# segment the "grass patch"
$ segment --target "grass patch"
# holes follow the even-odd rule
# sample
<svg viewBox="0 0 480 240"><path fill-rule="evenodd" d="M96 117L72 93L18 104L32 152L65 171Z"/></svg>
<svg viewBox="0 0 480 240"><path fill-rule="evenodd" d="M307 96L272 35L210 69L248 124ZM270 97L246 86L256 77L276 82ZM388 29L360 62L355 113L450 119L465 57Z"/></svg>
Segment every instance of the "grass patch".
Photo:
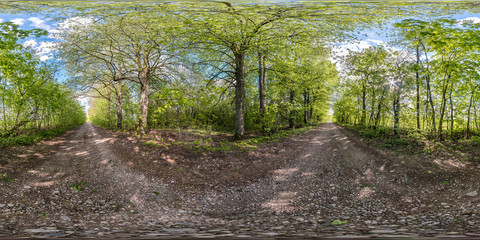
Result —
<svg viewBox="0 0 480 240"><path fill-rule="evenodd" d="M82 191L86 189L84 188L88 185L86 184L88 183L82 182L78 184L73 184L72 186L74 190L78 191Z"/></svg>
<svg viewBox="0 0 480 240"><path fill-rule="evenodd" d="M0 174L0 181L3 181L7 183L15 181L14 180L13 178L9 178L6 173L2 173L4 174Z"/></svg>
<svg viewBox="0 0 480 240"><path fill-rule="evenodd" d="M330 224L330 225L335 226L344 225L348 224L348 221L347 220L341 221L343 220L337 220L339 219L332 221Z"/></svg>

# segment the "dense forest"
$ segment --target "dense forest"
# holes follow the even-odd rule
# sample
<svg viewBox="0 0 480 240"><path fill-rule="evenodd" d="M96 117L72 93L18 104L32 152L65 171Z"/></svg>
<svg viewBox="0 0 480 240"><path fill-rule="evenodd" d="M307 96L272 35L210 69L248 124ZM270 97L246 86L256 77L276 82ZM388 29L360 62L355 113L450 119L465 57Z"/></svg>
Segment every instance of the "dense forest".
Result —
<svg viewBox="0 0 480 240"><path fill-rule="evenodd" d="M98 4L94 2L84 5L62 2L22 6L11 4L5 11L41 11L47 9L51 13L66 15L55 33L57 61L49 64L39 61L34 52L20 44L20 40L33 34L39 36L46 33L39 30L22 31L12 23L2 23L2 136L17 135L29 130L77 125L85 121L80 107L73 96L87 96L89 100L88 118L93 123L104 128L134 130L144 135L150 128L203 128L232 132L237 140L243 138L247 131L268 134L283 129L312 125L329 120L374 129L393 128L396 135L400 129L416 129L436 138L467 136L479 131L478 59L477 35L479 24L440 17L447 14L470 9L470 3L440 5L421 18L426 6L405 3L375 4L376 14L371 14L373 6L366 3L251 4L214 2L194 3L141 2L127 5L122 3ZM389 41L340 56L334 51L342 43L355 40L361 30L390 31ZM69 76L63 84L55 82L55 73L60 67Z"/></svg>
<svg viewBox="0 0 480 240"><path fill-rule="evenodd" d="M480 82L478 70L478 25L468 21L460 23L453 19L437 19L428 22L414 19L407 19L395 24L397 46L403 47L396 49L392 46L377 46L364 49L358 52L352 52L345 58L344 65L347 70L342 82L337 88L339 95L334 105L335 113L335 119L340 122L363 126L375 129L379 127L393 127L396 133L401 129L413 129L427 133L431 137L442 139L446 137L453 138L467 137L473 133L478 133L479 129L478 111L480 106L480 97L478 89Z"/></svg>

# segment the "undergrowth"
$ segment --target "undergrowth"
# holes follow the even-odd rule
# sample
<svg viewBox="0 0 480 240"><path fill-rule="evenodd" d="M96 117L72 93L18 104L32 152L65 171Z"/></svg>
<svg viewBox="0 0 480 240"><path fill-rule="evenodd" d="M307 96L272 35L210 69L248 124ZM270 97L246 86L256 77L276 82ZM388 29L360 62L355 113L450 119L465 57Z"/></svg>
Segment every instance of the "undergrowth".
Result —
<svg viewBox="0 0 480 240"><path fill-rule="evenodd" d="M238 141L227 141L225 138L220 141L216 141L212 140L212 138L205 134L200 138L196 140L188 142L176 141L168 143L165 143L162 137L162 141L147 140L143 142L143 145L153 147L162 147L167 148L172 146L179 147L202 152L225 152L233 150L245 151L257 149L259 145L265 144L267 143L276 142L289 137L300 134L314 127L308 126L310 127L305 127L296 129L284 130L278 131L270 135L264 136L260 136L246 139Z"/></svg>
<svg viewBox="0 0 480 240"><path fill-rule="evenodd" d="M58 136L75 127L77 126L71 126L69 127L60 128L54 129L46 130L30 134L24 134L16 136L8 137L4 138L0 138L0 147L4 147L19 146L29 145L48 139Z"/></svg>
<svg viewBox="0 0 480 240"><path fill-rule="evenodd" d="M465 150L472 147L480 146L480 135L474 135L468 138L465 137L465 131L461 130L454 131L454 135L449 135L445 140L441 141L436 137L428 133L422 132L416 129L400 129L396 135L392 127L379 127L375 128L356 125L342 125L345 127L355 132L360 136L366 139L373 140L378 143L384 148L396 150L404 150L413 153L421 153L432 154L436 152L455 152L461 150Z"/></svg>

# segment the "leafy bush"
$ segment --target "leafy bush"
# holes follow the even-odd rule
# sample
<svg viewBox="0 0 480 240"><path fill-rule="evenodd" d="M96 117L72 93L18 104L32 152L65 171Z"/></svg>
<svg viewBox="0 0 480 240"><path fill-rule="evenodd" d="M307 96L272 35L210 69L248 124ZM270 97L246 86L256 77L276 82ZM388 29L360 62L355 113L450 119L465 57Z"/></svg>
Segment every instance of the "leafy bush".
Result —
<svg viewBox="0 0 480 240"><path fill-rule="evenodd" d="M387 139L384 144L386 145L397 146L406 146L410 145L410 141L408 139L400 138L390 138L392 139Z"/></svg>
<svg viewBox="0 0 480 240"><path fill-rule="evenodd" d="M376 130L372 129L366 129L360 133L362 137L369 138L375 138L379 137L379 133Z"/></svg>

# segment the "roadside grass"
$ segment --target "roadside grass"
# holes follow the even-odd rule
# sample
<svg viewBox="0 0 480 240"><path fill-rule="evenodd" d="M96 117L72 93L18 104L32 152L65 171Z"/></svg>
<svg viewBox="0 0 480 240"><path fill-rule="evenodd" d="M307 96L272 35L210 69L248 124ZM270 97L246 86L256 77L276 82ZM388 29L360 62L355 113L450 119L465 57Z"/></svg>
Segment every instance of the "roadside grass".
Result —
<svg viewBox="0 0 480 240"><path fill-rule="evenodd" d="M466 138L465 130L461 129L454 130L452 135L450 131L445 132L445 140L440 141L437 137L428 133L422 132L415 129L400 129L396 136L393 128L389 127L365 128L360 126L346 125L341 125L351 130L374 145L378 147L392 151L398 156L405 154L416 154L437 155L448 156L449 159L457 159L463 163L471 161L480 163L480 158L477 157L480 144L480 132L472 132L468 138Z"/></svg>
<svg viewBox="0 0 480 240"><path fill-rule="evenodd" d="M0 147L22 146L29 145L45 140L58 136L73 128L78 127L76 126L70 126L68 127L60 128L41 131L35 133L29 134L25 134L3 138L0 138Z"/></svg>
<svg viewBox="0 0 480 240"><path fill-rule="evenodd" d="M309 126L301 128L284 130L278 131L270 135L262 136L255 135L249 136L245 139L237 141L230 141L231 137L222 132L218 132L198 130L183 130L184 133L193 133L196 140L184 141L167 141L163 138L145 138L142 143L143 145L151 147L169 148L172 147L182 148L200 152L226 152L235 150L240 152L254 150L258 148L258 146L269 143L277 142L295 135L298 135L307 131L315 127L316 126Z"/></svg>

